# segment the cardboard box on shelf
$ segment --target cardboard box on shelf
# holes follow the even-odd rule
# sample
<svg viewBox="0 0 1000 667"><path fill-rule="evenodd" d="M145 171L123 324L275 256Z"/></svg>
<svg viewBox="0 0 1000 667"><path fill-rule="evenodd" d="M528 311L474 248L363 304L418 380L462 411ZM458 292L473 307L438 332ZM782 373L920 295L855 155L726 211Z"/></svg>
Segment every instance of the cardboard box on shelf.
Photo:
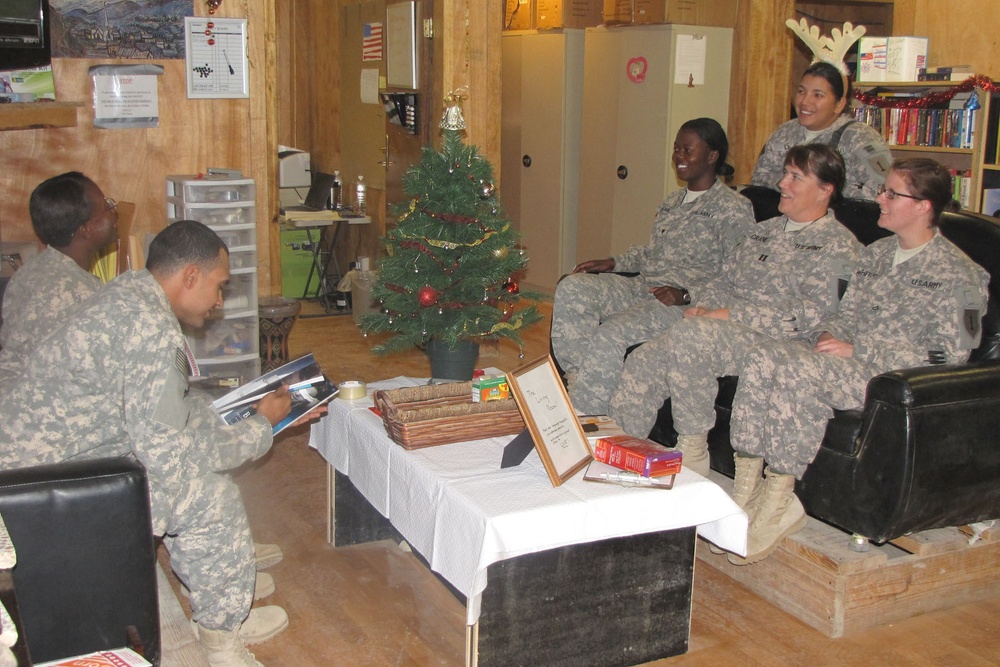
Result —
<svg viewBox="0 0 1000 667"><path fill-rule="evenodd" d="M634 24L647 24L668 23L704 26L735 27L737 8L737 0L634 0L633 20Z"/></svg>
<svg viewBox="0 0 1000 667"><path fill-rule="evenodd" d="M535 0L506 0L505 5L504 25L503 30L528 30L535 29L535 15L536 13Z"/></svg>
<svg viewBox="0 0 1000 667"><path fill-rule="evenodd" d="M858 43L858 82L908 82L917 81L919 70L925 68L928 46L928 39L924 37L862 37Z"/></svg>
<svg viewBox="0 0 1000 667"><path fill-rule="evenodd" d="M534 0L536 5L535 18L535 26L538 30L561 28L584 28L602 25L602 0Z"/></svg>
<svg viewBox="0 0 1000 667"><path fill-rule="evenodd" d="M627 25L633 23L633 15L635 0L603 0L603 23L606 25Z"/></svg>

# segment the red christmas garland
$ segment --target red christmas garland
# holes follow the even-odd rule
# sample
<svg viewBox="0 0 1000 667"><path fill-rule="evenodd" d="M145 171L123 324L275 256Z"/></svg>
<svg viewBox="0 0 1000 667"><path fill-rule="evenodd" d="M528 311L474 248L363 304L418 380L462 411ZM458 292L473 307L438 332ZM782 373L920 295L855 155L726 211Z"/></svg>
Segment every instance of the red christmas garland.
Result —
<svg viewBox="0 0 1000 667"><path fill-rule="evenodd" d="M967 92L978 87L990 93L1000 92L1000 86L984 75L973 75L964 81L951 88L932 92L923 97L915 98L885 98L874 94L853 90L853 97L866 105L874 106L882 108L928 108L937 107L947 103L959 92ZM871 82L877 86L878 82Z"/></svg>

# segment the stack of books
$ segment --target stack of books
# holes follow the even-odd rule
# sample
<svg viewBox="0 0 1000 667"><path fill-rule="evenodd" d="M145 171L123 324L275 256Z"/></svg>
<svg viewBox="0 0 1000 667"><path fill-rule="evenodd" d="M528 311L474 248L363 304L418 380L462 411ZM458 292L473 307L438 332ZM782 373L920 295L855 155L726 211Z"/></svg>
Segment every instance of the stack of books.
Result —
<svg viewBox="0 0 1000 667"><path fill-rule="evenodd" d="M624 485L671 489L676 475L681 469L683 455L679 451L665 447L652 441L627 435L612 419L603 415L580 416L581 424L594 452L594 459L583 476L585 480Z"/></svg>

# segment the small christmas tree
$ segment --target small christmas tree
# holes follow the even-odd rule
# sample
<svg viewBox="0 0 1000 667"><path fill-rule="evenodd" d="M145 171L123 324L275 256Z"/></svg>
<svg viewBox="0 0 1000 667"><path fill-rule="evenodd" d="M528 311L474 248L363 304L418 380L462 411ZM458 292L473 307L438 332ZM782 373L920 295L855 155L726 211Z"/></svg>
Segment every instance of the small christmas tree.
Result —
<svg viewBox="0 0 1000 667"><path fill-rule="evenodd" d="M371 295L382 306L379 312L362 317L364 333L391 333L396 334L373 348L377 354L393 353L421 345L433 338L453 348L460 340L494 340L504 336L521 344L520 329L541 319L534 305L514 309L521 295L514 277L527 263L517 245L517 234L503 214L494 184L492 166L474 147L464 144L460 135L466 126L456 94L447 96L445 116L440 125L444 140L441 152L425 146L420 163L411 168L403 178L403 187L410 200L392 207L399 224L383 237L388 255L380 261L378 278Z"/></svg>

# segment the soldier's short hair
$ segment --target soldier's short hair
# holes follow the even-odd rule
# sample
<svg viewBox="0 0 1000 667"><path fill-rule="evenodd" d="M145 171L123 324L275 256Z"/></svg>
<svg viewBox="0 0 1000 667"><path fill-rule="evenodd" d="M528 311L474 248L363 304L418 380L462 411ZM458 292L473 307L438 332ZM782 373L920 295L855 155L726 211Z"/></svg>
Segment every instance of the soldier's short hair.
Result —
<svg viewBox="0 0 1000 667"><path fill-rule="evenodd" d="M93 203L87 199L87 186L98 187L92 180L79 172L73 171L49 178L36 187L29 198L29 212L33 228L36 234L43 243L58 248L63 248L68 246L77 230L91 218Z"/></svg>
<svg viewBox="0 0 1000 667"><path fill-rule="evenodd" d="M191 220L182 220L170 224L154 238L150 244L146 263L146 267L150 272L163 275L169 275L191 264L196 264L208 270L214 267L218 262L220 250L228 250L227 246L214 231L202 223Z"/></svg>
<svg viewBox="0 0 1000 667"><path fill-rule="evenodd" d="M907 183L912 195L930 203L933 211L933 224L937 225L939 217L944 210L958 210L959 206L953 197L952 177L948 169L933 159L925 158L909 158L895 161L889 170L898 174Z"/></svg>
<svg viewBox="0 0 1000 667"><path fill-rule="evenodd" d="M709 149L718 152L718 158L715 167L716 174L720 176L731 176L734 172L734 168L726 162L729 148L729 143L725 131L715 119L704 117L686 121L679 129L679 132L687 130L694 132L705 142Z"/></svg>
<svg viewBox="0 0 1000 667"><path fill-rule="evenodd" d="M824 144L813 143L795 146L789 149L785 158L784 165L794 165L806 173L815 175L821 183L833 186L833 192L830 199L831 204L839 200L846 182L846 166L843 158L837 150Z"/></svg>

